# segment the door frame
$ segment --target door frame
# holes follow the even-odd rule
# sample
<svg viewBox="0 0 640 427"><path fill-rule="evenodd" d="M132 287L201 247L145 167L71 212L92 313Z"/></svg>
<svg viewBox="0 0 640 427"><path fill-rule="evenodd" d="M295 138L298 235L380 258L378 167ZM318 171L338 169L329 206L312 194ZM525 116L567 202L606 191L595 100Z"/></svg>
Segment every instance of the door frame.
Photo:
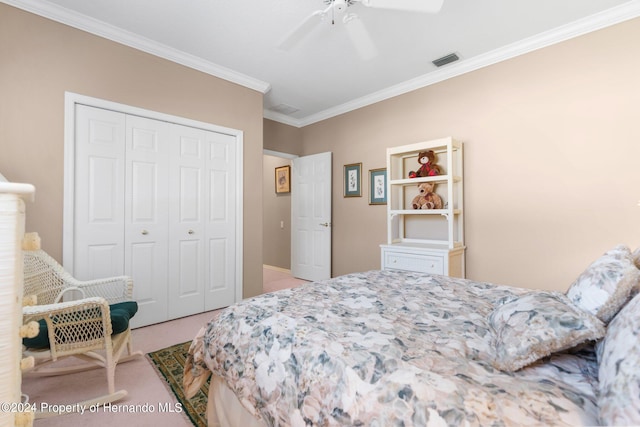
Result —
<svg viewBox="0 0 640 427"><path fill-rule="evenodd" d="M270 156L280 158L284 160L288 160L290 165L293 159L300 157L296 154L295 154L267 149L263 149L263 167L264 165L264 156ZM291 251L291 237L289 237L288 242L290 256L289 257L289 269L283 268L283 271L286 272L291 273L291 262L292 258ZM263 243L266 237L265 232L264 222L265 212L263 212ZM288 198L289 202L289 213L291 213L291 198ZM263 206L264 204L264 198L266 197L266 193L263 192ZM265 266L264 253L262 265ZM290 221L286 226L290 227L291 223ZM279 268L281 267L272 266L271 267Z"/></svg>
<svg viewBox="0 0 640 427"><path fill-rule="evenodd" d="M74 271L73 261L75 220L74 216L75 149L75 106L79 104L148 118L207 130L228 135L235 137L237 145L236 168L237 177L236 200L236 265L235 302L241 301L243 294L243 148L243 131L208 123L114 102L70 92L65 92L64 123L64 171L63 216L63 267L73 275Z"/></svg>

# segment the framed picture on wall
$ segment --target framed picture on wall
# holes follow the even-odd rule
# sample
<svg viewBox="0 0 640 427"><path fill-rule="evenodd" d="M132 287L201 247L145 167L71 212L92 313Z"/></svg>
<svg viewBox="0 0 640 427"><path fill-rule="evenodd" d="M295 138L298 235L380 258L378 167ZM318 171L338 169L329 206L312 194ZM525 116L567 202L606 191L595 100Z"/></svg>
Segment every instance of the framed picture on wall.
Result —
<svg viewBox="0 0 640 427"><path fill-rule="evenodd" d="M284 193L288 193L291 191L290 174L290 168L291 168L288 164L287 166L275 167L275 190L276 194Z"/></svg>
<svg viewBox="0 0 640 427"><path fill-rule="evenodd" d="M356 163L354 164L349 164L344 166L344 197L361 197L361 175L362 163Z"/></svg>
<svg viewBox="0 0 640 427"><path fill-rule="evenodd" d="M387 204L387 173L386 168L375 169L369 170L369 205L382 205Z"/></svg>

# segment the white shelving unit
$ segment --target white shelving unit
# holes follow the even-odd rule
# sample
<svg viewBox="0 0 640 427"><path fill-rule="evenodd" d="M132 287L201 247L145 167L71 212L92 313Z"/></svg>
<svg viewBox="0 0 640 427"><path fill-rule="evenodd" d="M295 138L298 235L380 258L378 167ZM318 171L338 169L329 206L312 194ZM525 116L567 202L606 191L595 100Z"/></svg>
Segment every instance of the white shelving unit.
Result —
<svg viewBox="0 0 640 427"><path fill-rule="evenodd" d="M417 143L387 149L388 198L387 211L387 243L381 246L381 269L398 269L461 277L465 277L464 214L463 203L463 144L450 137ZM413 209L411 203L413 199L418 193L418 184L423 182L436 182L435 192L443 199L443 209ZM419 168L418 153L433 149L436 155L435 162L442 170L442 174L430 177L408 178L409 172Z"/></svg>

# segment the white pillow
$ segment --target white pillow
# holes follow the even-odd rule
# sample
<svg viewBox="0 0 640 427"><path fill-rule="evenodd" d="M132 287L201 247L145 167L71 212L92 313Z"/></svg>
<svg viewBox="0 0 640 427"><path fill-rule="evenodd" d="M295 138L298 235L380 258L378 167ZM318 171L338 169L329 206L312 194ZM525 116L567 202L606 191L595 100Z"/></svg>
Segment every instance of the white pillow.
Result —
<svg viewBox="0 0 640 427"><path fill-rule="evenodd" d="M640 425L640 295L636 295L616 316L609 325L604 339L599 347L599 392L598 402L601 425Z"/></svg>
<svg viewBox="0 0 640 427"><path fill-rule="evenodd" d="M558 292L537 291L525 294L512 301L498 307L489 315L489 322L494 331L495 351L492 366L503 371L512 372L553 353L571 348L590 340L601 339L605 333L604 324L597 318L577 307L563 294Z"/></svg>
<svg viewBox="0 0 640 427"><path fill-rule="evenodd" d="M632 254L633 261L637 268L640 269L640 247L638 247Z"/></svg>
<svg viewBox="0 0 640 427"><path fill-rule="evenodd" d="M637 286L640 279L640 271L635 265L629 248L622 244L608 251L590 265L576 280L570 287L566 293L573 303L584 310L596 316L607 324L630 298L632 290Z"/></svg>

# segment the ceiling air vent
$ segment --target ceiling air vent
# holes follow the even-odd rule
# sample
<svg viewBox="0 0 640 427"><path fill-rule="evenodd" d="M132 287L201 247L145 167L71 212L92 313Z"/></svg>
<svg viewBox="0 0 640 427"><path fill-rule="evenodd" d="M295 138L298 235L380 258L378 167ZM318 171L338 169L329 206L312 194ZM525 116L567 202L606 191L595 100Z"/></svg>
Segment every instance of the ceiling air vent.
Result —
<svg viewBox="0 0 640 427"><path fill-rule="evenodd" d="M432 62L435 66L440 67L455 61L459 60L459 58L456 53L451 53L433 61Z"/></svg>
<svg viewBox="0 0 640 427"><path fill-rule="evenodd" d="M299 109L295 107L285 104L278 104L278 105L270 107L271 110L276 112L281 113L286 115L295 113L295 112L299 111Z"/></svg>

